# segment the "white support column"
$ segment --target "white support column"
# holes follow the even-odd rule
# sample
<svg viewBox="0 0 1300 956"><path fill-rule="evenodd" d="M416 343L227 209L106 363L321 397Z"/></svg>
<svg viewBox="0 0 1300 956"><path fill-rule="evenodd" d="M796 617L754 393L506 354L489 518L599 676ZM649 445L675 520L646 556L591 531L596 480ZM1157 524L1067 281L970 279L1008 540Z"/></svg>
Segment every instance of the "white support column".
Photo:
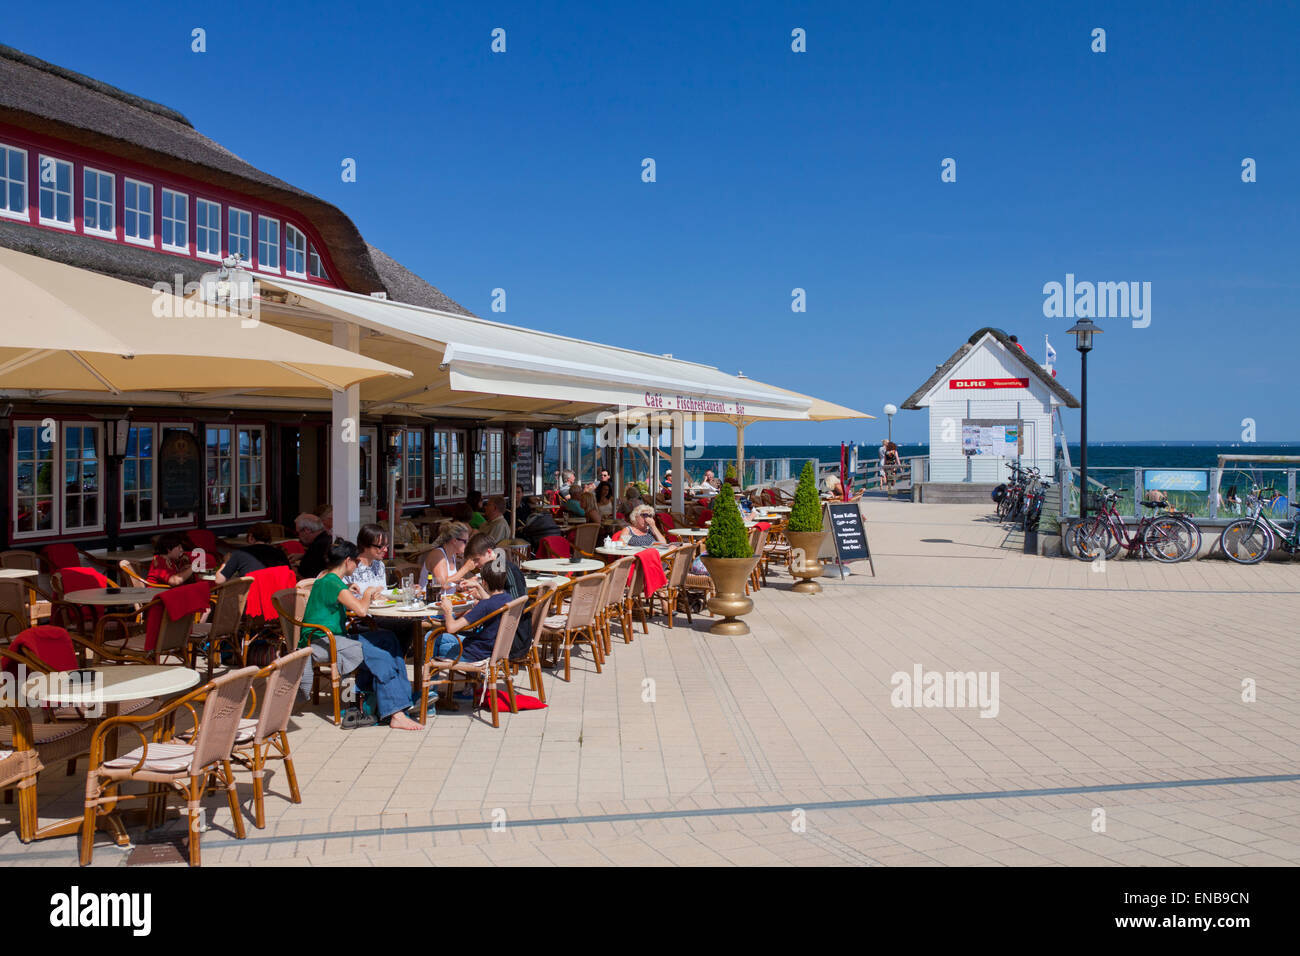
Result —
<svg viewBox="0 0 1300 956"><path fill-rule="evenodd" d="M675 413L672 422L671 449L671 465L673 472L673 478L671 494L671 511L680 514L684 513L685 474L684 441L684 431L685 423L683 413Z"/></svg>
<svg viewBox="0 0 1300 956"><path fill-rule="evenodd" d="M355 542L360 526L360 469L359 440L361 423L358 384L332 394L332 421L330 451L330 499L333 512L333 535ZM332 333L332 345L356 353L360 351L360 329L356 324L335 321Z"/></svg>
<svg viewBox="0 0 1300 956"><path fill-rule="evenodd" d="M736 444L737 450L737 479L739 483L739 490L743 490L745 486L744 482L745 466L745 449L744 438L745 422L743 418L739 418L736 425L737 431L737 440Z"/></svg>

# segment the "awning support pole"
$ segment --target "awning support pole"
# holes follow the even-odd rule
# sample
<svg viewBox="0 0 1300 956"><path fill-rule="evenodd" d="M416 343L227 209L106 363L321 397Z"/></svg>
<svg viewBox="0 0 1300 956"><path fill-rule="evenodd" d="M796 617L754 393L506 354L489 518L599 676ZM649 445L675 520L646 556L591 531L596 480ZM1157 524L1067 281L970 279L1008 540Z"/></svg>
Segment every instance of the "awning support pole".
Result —
<svg viewBox="0 0 1300 956"><path fill-rule="evenodd" d="M685 415L679 412L674 414L672 421L671 448L671 465L673 472L673 479L671 491L671 511L680 514L684 513L685 469L684 462L684 439Z"/></svg>
<svg viewBox="0 0 1300 956"><path fill-rule="evenodd" d="M330 456L330 500L333 511L333 535L355 542L360 526L360 457L359 453L360 413L360 396L358 384L333 393L331 397L332 417ZM354 353L360 352L360 328L353 323L335 322L332 331L332 344Z"/></svg>

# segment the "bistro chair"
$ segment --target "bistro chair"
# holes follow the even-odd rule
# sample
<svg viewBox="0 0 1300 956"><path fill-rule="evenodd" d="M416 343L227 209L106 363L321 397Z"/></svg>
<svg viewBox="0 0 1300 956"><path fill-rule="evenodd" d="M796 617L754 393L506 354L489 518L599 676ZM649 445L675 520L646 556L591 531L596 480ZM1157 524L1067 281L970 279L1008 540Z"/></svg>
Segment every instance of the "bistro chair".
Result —
<svg viewBox="0 0 1300 956"><path fill-rule="evenodd" d="M53 601L51 576L40 555L33 551L15 549L0 552L0 568L26 570L38 572L35 577L20 579L28 591L32 626L49 617Z"/></svg>
<svg viewBox="0 0 1300 956"><path fill-rule="evenodd" d="M667 628L672 629L679 596L683 593L693 556L694 548L693 544L683 544L664 554L664 556L671 559L667 572L667 582L652 595L650 599L652 606L654 601L659 601L666 619ZM688 623L692 621L688 605L686 611Z"/></svg>
<svg viewBox="0 0 1300 956"><path fill-rule="evenodd" d="M93 629L106 612L103 607L74 604L65 600L66 595L81 590L112 587L112 582L96 569L78 566L57 569L51 574L52 600L49 618L51 623L63 626L73 623L80 634L86 635L88 627Z"/></svg>
<svg viewBox="0 0 1300 956"><path fill-rule="evenodd" d="M540 652L541 634L550 609L557 596L557 591L569 588L571 581L559 587L552 586L540 588L531 606L525 608L530 617L524 625L530 627L532 632L532 640L526 653L519 658L509 658L506 663L512 676L521 669L526 669L529 675L530 687L537 695L540 703L546 704L546 698L542 677L542 666Z"/></svg>
<svg viewBox="0 0 1300 956"><path fill-rule="evenodd" d="M633 566L637 564L636 557L629 555L613 562L604 570L608 580L605 594L602 601L602 612L601 616L605 649L607 656L611 651L611 624L616 619L619 623L624 643L630 643L632 639L632 629L625 612L627 589L633 577Z"/></svg>
<svg viewBox="0 0 1300 956"><path fill-rule="evenodd" d="M94 642L122 653L133 654L155 664L163 663L169 656L186 665L192 664L191 634L200 614L209 606L211 590L205 581L163 590L157 597L132 612L103 614L95 625ZM121 632L116 643L110 643L108 636L111 630ZM173 608L187 606L193 609L179 611L177 617L172 618Z"/></svg>
<svg viewBox="0 0 1300 956"><path fill-rule="evenodd" d="M121 574L120 579L125 587L145 587L157 589L162 589L169 586L165 584L149 581L146 577L141 575L139 563L124 558L118 561L118 567Z"/></svg>
<svg viewBox="0 0 1300 956"><path fill-rule="evenodd" d="M595 555L595 549L598 545L599 541L600 523L584 523L578 525L573 532L573 547L584 557L592 559Z"/></svg>
<svg viewBox="0 0 1300 956"><path fill-rule="evenodd" d="M328 681L332 696L334 725L339 727L342 722L341 697L341 676L338 669L336 635L327 628L319 625L306 625L302 619L310 592L301 588L285 589L276 592L272 600L279 615L282 632L290 649L296 649L301 637L301 629L306 626L312 628L311 634L322 635L328 641L329 655L328 660L318 661L313 657L309 664L313 675L311 697L313 706L318 706L322 681Z"/></svg>
<svg viewBox="0 0 1300 956"><path fill-rule="evenodd" d="M30 591L21 580L0 580L0 644L6 643L10 638L31 626L31 609L29 601Z"/></svg>
<svg viewBox="0 0 1300 956"><path fill-rule="evenodd" d="M750 574L748 585L756 592L766 584L766 568L764 560L764 556L769 534L769 529L756 527L751 531L750 538L751 552L759 557Z"/></svg>
<svg viewBox="0 0 1300 956"><path fill-rule="evenodd" d="M571 654L574 644L587 644L591 646L597 673L601 673L604 656L598 621L606 578L605 573L595 573L578 578L571 586L571 597L566 614L548 616L543 622L541 640L548 646L553 664L558 668L559 650L563 650L566 682L571 681Z"/></svg>
<svg viewBox="0 0 1300 956"><path fill-rule="evenodd" d="M70 774L74 772L76 759L90 751L93 725L83 722L33 723L26 707L0 707L0 787L7 790L16 787L18 795L18 838L23 843L76 832L81 822L77 819L39 827L37 791L38 774L47 766L67 762ZM12 657L0 648L0 657Z"/></svg>
<svg viewBox="0 0 1300 956"><path fill-rule="evenodd" d="M215 586L212 591L212 608L207 621L195 623L191 629L187 654L188 667L195 667L198 653L202 650L206 660L207 680L211 681L215 663L220 659L222 647L226 647L239 656L242 663L247 666L247 641L243 632L244 614L253 579L246 576Z"/></svg>
<svg viewBox="0 0 1300 956"><path fill-rule="evenodd" d="M289 721L304 670L311 662L311 648L302 648L277 660L257 673L257 679L265 678L262 703L257 717L241 719L232 754L233 760L252 772L254 800L254 823L259 830L265 827L264 800L264 778L267 759L283 760L292 804L302 802L287 733ZM256 707L256 690L250 696L250 706Z"/></svg>
<svg viewBox="0 0 1300 956"><path fill-rule="evenodd" d="M527 595L513 600L475 623L475 629L495 617L500 617L493 649L487 659L471 662L462 661L463 641L460 634L456 635L460 646L454 659L432 657L434 641L426 643L425 688L438 684L446 686L449 695L457 683L473 683L475 704L481 703L484 695L490 694L489 704L494 728L499 728L499 703L497 691L498 684L505 680L511 713L518 713L511 670L508 661L514 638L528 600ZM421 724L427 719L427 692L421 702ZM433 675L446 673L445 679L434 680Z"/></svg>
<svg viewBox="0 0 1300 956"><path fill-rule="evenodd" d="M109 718L99 724L92 739L81 833L80 863L87 866L92 860L97 814L102 806L110 813L122 801L143 799L149 801L151 824L160 825L168 788L186 797L190 866L200 866L201 800L212 775L226 792L236 837L244 840L245 832L231 762L241 718L257 669L251 667L232 671L150 714ZM105 750L120 730L134 731L142 745L119 757L106 758ZM175 715L183 707L194 716L195 728L191 743L180 742L173 734ZM120 785L133 782L150 783L150 790L144 795L120 795ZM203 703L202 716L197 716L193 705ZM152 741L143 729L151 724L153 728Z"/></svg>

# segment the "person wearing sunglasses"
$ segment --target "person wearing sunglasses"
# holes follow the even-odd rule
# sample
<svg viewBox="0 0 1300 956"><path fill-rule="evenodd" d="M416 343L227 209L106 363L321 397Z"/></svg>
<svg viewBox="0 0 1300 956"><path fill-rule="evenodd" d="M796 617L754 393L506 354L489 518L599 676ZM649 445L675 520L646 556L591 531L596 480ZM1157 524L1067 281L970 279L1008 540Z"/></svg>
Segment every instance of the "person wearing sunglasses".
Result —
<svg viewBox="0 0 1300 956"><path fill-rule="evenodd" d="M356 570L344 578L344 582L356 593L361 594L371 587L377 586L382 589L387 587L387 574L384 562L388 549L387 536L382 526L377 524L365 524L359 531L356 544L359 552Z"/></svg>
<svg viewBox="0 0 1300 956"><path fill-rule="evenodd" d="M469 526L464 522L453 521L444 524L432 550L425 556L424 573L431 573L437 584L444 587L453 586L468 577L472 577L478 571L474 562L462 561L471 533Z"/></svg>

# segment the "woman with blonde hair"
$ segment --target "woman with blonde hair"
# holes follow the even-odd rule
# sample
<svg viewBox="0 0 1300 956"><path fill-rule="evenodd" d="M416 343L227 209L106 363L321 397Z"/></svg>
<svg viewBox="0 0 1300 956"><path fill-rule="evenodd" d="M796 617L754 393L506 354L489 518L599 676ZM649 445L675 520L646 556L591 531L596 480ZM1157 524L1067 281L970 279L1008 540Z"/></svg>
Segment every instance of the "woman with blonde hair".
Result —
<svg viewBox="0 0 1300 956"><path fill-rule="evenodd" d="M618 542L635 547L651 547L657 544L665 544L666 540L657 526L654 508L646 504L640 504L632 510L628 526L621 530L615 537Z"/></svg>
<svg viewBox="0 0 1300 956"><path fill-rule="evenodd" d="M434 546L427 554L424 565L425 571L432 574L437 584L444 586L453 585L476 572L474 562L462 562L462 558L471 533L469 526L463 522L451 521L442 525Z"/></svg>
<svg viewBox="0 0 1300 956"><path fill-rule="evenodd" d="M588 523L600 524L602 520L594 491L585 491L581 494L580 503L584 513L585 519Z"/></svg>

